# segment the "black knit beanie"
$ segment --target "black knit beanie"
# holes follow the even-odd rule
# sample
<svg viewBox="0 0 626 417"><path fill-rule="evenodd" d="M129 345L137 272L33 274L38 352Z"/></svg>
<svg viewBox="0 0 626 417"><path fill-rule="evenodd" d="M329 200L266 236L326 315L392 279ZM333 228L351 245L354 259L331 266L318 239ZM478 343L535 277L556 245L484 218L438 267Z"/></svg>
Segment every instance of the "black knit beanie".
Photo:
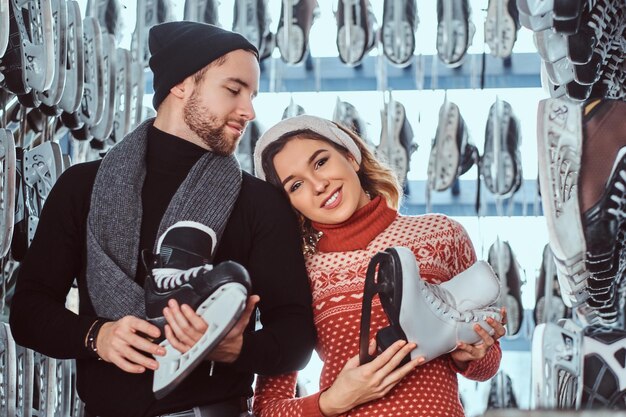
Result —
<svg viewBox="0 0 626 417"><path fill-rule="evenodd" d="M254 51L258 57L258 50L244 36L209 24L187 21L177 21L159 24L152 27L149 32L149 47L151 54L149 65L154 74L153 81L154 90L153 105L156 110L168 94L171 88L218 58L234 50L243 49Z"/></svg>

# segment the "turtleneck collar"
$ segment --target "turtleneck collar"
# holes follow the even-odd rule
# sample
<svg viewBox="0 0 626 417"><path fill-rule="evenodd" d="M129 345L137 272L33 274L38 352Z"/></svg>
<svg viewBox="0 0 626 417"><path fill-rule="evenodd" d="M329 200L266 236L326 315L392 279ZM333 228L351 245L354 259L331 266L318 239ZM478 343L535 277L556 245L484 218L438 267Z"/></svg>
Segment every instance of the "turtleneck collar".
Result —
<svg viewBox="0 0 626 417"><path fill-rule="evenodd" d="M146 160L147 164L147 169L170 173L171 172L188 172L199 159L208 151L200 146L174 135L164 132L153 126L150 126L148 132L148 143Z"/></svg>
<svg viewBox="0 0 626 417"><path fill-rule="evenodd" d="M322 224L314 222L312 224L315 230L322 232L323 234L317 245L318 252L341 252L365 249L372 240L389 226L397 218L397 211L388 207L386 200L379 196L377 196L366 205L358 210L345 222L338 224Z"/></svg>

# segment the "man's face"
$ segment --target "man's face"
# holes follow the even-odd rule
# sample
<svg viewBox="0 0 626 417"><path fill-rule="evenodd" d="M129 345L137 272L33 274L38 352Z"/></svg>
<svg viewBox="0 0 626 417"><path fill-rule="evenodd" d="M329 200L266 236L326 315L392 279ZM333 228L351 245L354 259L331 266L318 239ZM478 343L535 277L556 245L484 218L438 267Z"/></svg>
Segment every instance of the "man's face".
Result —
<svg viewBox="0 0 626 417"><path fill-rule="evenodd" d="M208 148L217 154L226 156L233 154L248 122L256 118L252 103L258 91L260 69L256 58L252 53L242 50L236 50L225 55L226 60L220 65L215 64L209 67L202 79L194 86L193 91L184 106L183 113L185 123L201 140Z"/></svg>

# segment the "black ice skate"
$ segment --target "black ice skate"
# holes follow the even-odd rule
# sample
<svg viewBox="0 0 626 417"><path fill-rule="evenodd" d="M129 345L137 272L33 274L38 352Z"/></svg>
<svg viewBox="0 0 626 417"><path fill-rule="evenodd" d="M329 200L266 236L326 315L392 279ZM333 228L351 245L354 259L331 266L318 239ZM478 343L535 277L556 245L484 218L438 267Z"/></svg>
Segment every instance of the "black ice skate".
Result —
<svg viewBox="0 0 626 417"><path fill-rule="evenodd" d="M390 62L397 66L402 67L409 65L415 49L415 31L418 25L417 6L415 0L384 0L384 6L382 32L382 36L383 52Z"/></svg>
<svg viewBox="0 0 626 417"><path fill-rule="evenodd" d="M495 195L503 197L509 197L519 190L522 182L522 171L520 151L521 137L521 131L518 120L514 114L510 104L506 101L497 99L495 103L491 106L485 132L485 146L480 165L480 172L488 189Z"/></svg>
<svg viewBox="0 0 626 417"><path fill-rule="evenodd" d="M473 345L481 339L474 329L476 322L492 335L494 330L485 321L488 317L501 320L499 308L493 307L500 295L500 287L497 278L487 263L481 260L451 279L438 285L428 283L420 277L419 270L414 254L410 249L403 247L394 247L378 253L371 260L366 274L361 315L360 338L360 364L370 362L373 358L368 352L370 333L371 310L373 297L377 294L390 325L381 329L376 333L377 347L380 353L399 339L417 343L417 348L410 353L411 360L421 356L429 361L454 350L460 340Z"/></svg>
<svg viewBox="0 0 626 417"><path fill-rule="evenodd" d="M521 280L520 269L516 258L508 242L502 241L498 238L490 248L488 256L488 262L492 267L499 279L500 283L502 289L498 305L506 306L507 316L507 325L508 335L514 335L518 333L521 327L524 312L521 297Z"/></svg>
<svg viewBox="0 0 626 417"><path fill-rule="evenodd" d="M437 131L433 140L427 171L429 190L444 191L451 187L456 180L478 162L478 149L470 142L467 127L457 105L446 98L440 109Z"/></svg>
<svg viewBox="0 0 626 417"><path fill-rule="evenodd" d="M561 295L556 266L552 252L548 243L544 248L541 267L536 285L536 299L534 313L535 323L538 324L547 322L554 323L559 322L557 321L571 316L571 310L565 303Z"/></svg>
<svg viewBox="0 0 626 417"><path fill-rule="evenodd" d="M260 51L263 49L267 34L269 33L268 20L266 9L266 0L236 0L234 4L233 31L240 33Z"/></svg>
<svg viewBox="0 0 626 417"><path fill-rule="evenodd" d="M516 396L513 390L513 386L511 378L507 373L501 370L491 379L488 400L487 409L505 409L510 408L517 409L518 407Z"/></svg>
<svg viewBox="0 0 626 417"><path fill-rule="evenodd" d="M437 0L437 16L438 20L437 33L437 50L439 58L449 67L457 67L461 65L468 48L471 44L475 31L475 27L471 20L471 11L468 0Z"/></svg>
<svg viewBox="0 0 626 417"><path fill-rule="evenodd" d="M186 0L184 8L184 20L208 23L219 26L219 20L218 7L219 3L218 0Z"/></svg>
<svg viewBox="0 0 626 417"><path fill-rule="evenodd" d="M294 65L303 62L308 51L309 34L314 18L314 11L318 7L317 0L282 0L281 13L276 35L276 40L283 62Z"/></svg>
<svg viewBox="0 0 626 417"><path fill-rule="evenodd" d="M143 255L148 273L145 283L145 296L147 320L161 329L161 337L156 341L167 350L164 357L156 356L160 367L154 372L153 390L157 398L162 398L174 389L203 359L223 338L237 321L245 308L247 298L251 288L251 283L247 272L241 265L227 260L215 266L211 265L216 243L216 237L213 230L202 224L190 221L181 221L168 228L157 243L157 254L153 255L144 251ZM173 297L180 304L187 304L208 323L208 329L199 341L187 352L183 354L173 348L164 336L165 319L162 310Z"/></svg>
<svg viewBox="0 0 626 417"><path fill-rule="evenodd" d="M412 128L406 116L406 111L404 106L399 102L393 99L390 94L389 101L385 103L384 107L381 111L381 131L380 142L376 149L375 154L389 165L396 174L399 182L404 187L410 167L410 162L412 154L417 150L418 145L414 141L414 136Z"/></svg>
<svg viewBox="0 0 626 417"><path fill-rule="evenodd" d="M253 155L256 143L261 135L261 130L258 121L251 121L248 125L243 134L237 148L236 155L242 170L254 175L254 161Z"/></svg>
<svg viewBox="0 0 626 417"><path fill-rule="evenodd" d="M369 0L339 0L336 15L338 29L336 41L340 60L347 65L354 66L358 65L362 60L365 54L374 47L375 41L375 32L376 20Z"/></svg>
<svg viewBox="0 0 626 417"><path fill-rule="evenodd" d="M360 116L356 108L350 103L346 101L343 101L338 97L336 101L336 105L333 114L332 120L350 130L358 136L366 143L370 150L374 150L376 148L369 139L367 132L367 128L365 120Z"/></svg>
<svg viewBox="0 0 626 417"><path fill-rule="evenodd" d="M287 118L294 117L302 115L306 113L304 108L298 104L297 105L291 96L289 105L284 109L281 120L283 120Z"/></svg>

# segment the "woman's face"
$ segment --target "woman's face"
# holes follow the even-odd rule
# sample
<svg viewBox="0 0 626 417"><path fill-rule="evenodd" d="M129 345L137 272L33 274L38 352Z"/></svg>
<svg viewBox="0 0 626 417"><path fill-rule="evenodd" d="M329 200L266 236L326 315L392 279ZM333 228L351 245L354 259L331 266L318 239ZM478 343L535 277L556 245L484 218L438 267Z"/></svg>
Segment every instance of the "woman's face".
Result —
<svg viewBox="0 0 626 417"><path fill-rule="evenodd" d="M359 166L351 155L347 157L327 142L307 137L303 135L288 141L282 150L275 156L273 161L276 172L294 208L307 218L315 222L325 224L339 224L350 218L355 211L368 203L369 199L362 188L357 173Z"/></svg>

